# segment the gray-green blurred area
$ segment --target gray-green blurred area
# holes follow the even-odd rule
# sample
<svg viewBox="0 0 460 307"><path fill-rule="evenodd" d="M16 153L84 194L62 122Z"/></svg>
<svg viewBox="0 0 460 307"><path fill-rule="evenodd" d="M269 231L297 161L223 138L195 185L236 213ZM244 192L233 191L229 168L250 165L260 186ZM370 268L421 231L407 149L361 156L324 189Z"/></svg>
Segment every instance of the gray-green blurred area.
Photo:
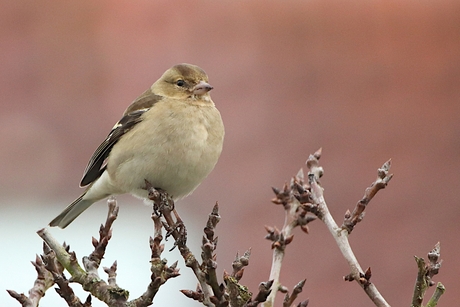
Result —
<svg viewBox="0 0 460 307"><path fill-rule="evenodd" d="M417 269L413 256L424 256L440 240L443 266L434 280L443 282L447 289L439 305L453 307L458 300L459 270L456 259L460 253L458 241L460 212L458 186L460 174L460 1L418 1L192 1L0 1L0 195L0 246L0 305L19 306L4 289L27 293L37 276L30 262L41 252L42 242L36 233L82 192L78 185L89 158L129 104L171 66L183 62L197 64L207 72L213 88L211 96L221 112L227 130L223 153L214 171L193 194L175 205L189 228L189 244L199 258L202 230L215 201L219 202L222 219L217 228L219 239L217 251L218 274L230 270L236 252L252 248L252 257L241 281L255 293L260 282L268 280L271 263L270 242L265 240L264 225L281 227L284 221L283 208L271 204L272 186L282 187L303 165L308 156L322 146L325 175L321 181L330 210L340 225L347 209L352 209L377 174L377 169L391 157L393 180L369 205L364 219L351 234L351 244L363 268L372 267L372 280L392 307L410 303ZM324 225L317 221L311 223L309 236L296 230L294 240L288 247L281 276L282 283L290 289L300 280L307 279L301 298L308 298L313 306L371 306L360 286L341 279L350 272ZM118 284L136 297L144 292L150 280L148 239L153 233L150 207L130 196L121 196L119 216L102 266L118 261ZM98 237L98 227L106 218L106 203L100 200L66 229L50 229L57 240L70 244L79 259L91 252L91 236ZM176 305L199 306L179 293L179 289L196 289L196 282L176 250L168 251L172 244L170 239L163 255L171 265L177 259L182 276L167 283L152 306ZM53 289L48 291L40 306L65 306ZM83 301L87 294L78 293Z"/></svg>

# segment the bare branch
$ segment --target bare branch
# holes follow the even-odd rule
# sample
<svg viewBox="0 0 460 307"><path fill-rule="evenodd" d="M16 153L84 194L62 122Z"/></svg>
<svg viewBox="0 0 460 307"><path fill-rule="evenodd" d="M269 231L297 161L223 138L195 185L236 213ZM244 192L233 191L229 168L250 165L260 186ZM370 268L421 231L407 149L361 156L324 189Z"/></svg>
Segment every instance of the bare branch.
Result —
<svg viewBox="0 0 460 307"><path fill-rule="evenodd" d="M35 307L39 305L39 301L44 295L47 289L54 284L54 280L50 272L47 271L44 264L39 256L37 254L35 261L30 262L34 265L37 272L37 277L35 281L34 285L29 291L29 296L23 295L25 294L20 294L12 290L7 290L8 293L20 303L24 307Z"/></svg>
<svg viewBox="0 0 460 307"><path fill-rule="evenodd" d="M159 217L155 215L151 215L154 222L154 238L150 237L151 261L151 281L146 291L138 298L130 302L131 306L149 306L153 300L154 297L162 285L171 278L179 277L179 269L177 269L177 262L173 263L169 268L167 265L167 261L161 258L161 254L164 249L164 244L161 243L163 238L161 231L162 225Z"/></svg>
<svg viewBox="0 0 460 307"><path fill-rule="evenodd" d="M391 159L382 165L382 167L378 169L378 176L376 180L365 190L365 193L362 199L358 201L352 213L348 211L346 212L342 228L347 230L349 234L351 233L355 226L363 219L364 215L364 211L366 207L376 194L379 190L384 189L392 178L394 174L389 174L389 170L391 166Z"/></svg>
<svg viewBox="0 0 460 307"><path fill-rule="evenodd" d="M446 289L445 288L443 284L439 282L436 287L435 291L426 306L427 307L433 307L437 306L437 304L440 298L444 293Z"/></svg>
<svg viewBox="0 0 460 307"><path fill-rule="evenodd" d="M283 303L283 307L291 307L294 303L294 302L297 298L298 294L302 292L303 288L304 284L305 286L306 279L305 279L301 281L296 285L295 285L292 291L292 294L286 293Z"/></svg>
<svg viewBox="0 0 460 307"><path fill-rule="evenodd" d="M433 249L428 254L429 265L425 265L425 259L414 256L418 267L418 272L413 294L412 303L411 307L421 307L427 289L435 284L432 280L432 277L438 273L442 263L442 260L440 260L440 243L438 242ZM437 284L436 290L427 306L436 306L439 299L445 290L444 286L440 283Z"/></svg>
<svg viewBox="0 0 460 307"><path fill-rule="evenodd" d="M65 245L60 245L51 235L46 228L38 231L39 235L54 252L56 256L57 261L70 273L72 277L70 281L78 283L82 285L83 289L89 292L94 296L105 303L109 306L123 306L127 301L129 295L127 291L116 286L114 272L115 274L116 265L109 269L109 277L111 285L99 278L97 270L106 248L108 241L111 236L111 232L110 228L117 215L118 209L115 199L111 198L108 202L109 206L109 212L105 226L102 226L100 232L100 240L98 241L93 238L93 244L95 248L94 252L88 257L83 258L86 270L81 267L78 262L74 252L69 252L69 247ZM68 297L73 294L65 288L66 284L63 282L64 288L59 289L61 293Z"/></svg>
<svg viewBox="0 0 460 307"><path fill-rule="evenodd" d="M255 307L259 305L261 303L266 301L272 290L271 290L273 283L272 279L269 281L260 283L259 286L259 291L254 300L249 302L246 307Z"/></svg>
<svg viewBox="0 0 460 307"><path fill-rule="evenodd" d="M240 257L238 253L236 255L235 259L232 264L233 270L232 277L235 277L238 281L242 278L244 271L244 267L248 265L251 252L250 248Z"/></svg>
<svg viewBox="0 0 460 307"><path fill-rule="evenodd" d="M389 307L390 306L379 292L373 283L368 280L370 277L370 269L365 273L359 264L352 250L348 240L348 233L347 229L338 227L329 210L323 195L323 189L319 183L318 176L323 174L323 169L319 166L319 162L314 155L309 157L309 163L306 165L311 167L308 176L309 180L311 197L314 204L310 207L317 211L317 216L323 221L335 240L342 254L348 263L350 268L351 273L343 278L346 280L356 280L376 306L381 307ZM380 175L380 168L379 170L379 178L385 181L388 177ZM371 192L372 196L376 194Z"/></svg>
<svg viewBox="0 0 460 307"><path fill-rule="evenodd" d="M306 178L302 169L281 189L272 188L275 195L272 202L283 207L285 215L284 226L280 229L274 226L264 226L267 232L266 239L270 240L273 251L272 264L269 281L260 283L258 292L253 299L250 290L239 283L243 276L251 254L250 248L240 256L238 252L232 264L232 273L223 272L223 283L219 283L217 275L217 260L216 251L218 239L216 235L216 226L220 220L219 207L217 202L209 215L204 231L201 248L201 264L187 246L187 229L174 207L174 202L167 192L154 188L147 180L145 188L154 204L152 218L154 225L154 238L150 237L151 260L151 280L146 290L140 297L128 302L129 292L117 286L117 261L103 270L108 274L107 282L99 277L98 270L112 235L112 226L118 215L118 207L115 198L108 199L108 213L106 221L99 229L99 239L91 238L95 250L88 256L83 258L83 269L79 263L75 253L70 251L70 246L58 243L45 228L37 232L44 241L44 253L32 263L37 271L37 280L27 296L8 289L8 293L25 307L37 307L46 290L55 284L58 286L57 293L72 307L91 307L91 295L82 304L69 285L70 281L82 284L82 288L109 306L120 307L142 307L151 305L156 294L164 283L171 278L179 276L179 270L176 262L169 267L166 260L160 258L164 250L162 227L166 230L165 238L172 236L175 242L173 249L177 248L181 254L187 267L191 268L198 281L196 290L180 290L183 294L209 307L255 307L262 303L264 307L273 307L277 291L284 293L283 307L308 307L308 299L294 305L305 284L306 279L298 283L291 291L280 283L280 274L286 248L294 239L293 231L297 226L305 233L309 233L308 223L318 218L322 220L331 233L350 268L350 273L343 278L348 281L356 281L377 307L390 307L371 281L372 272L370 267L363 271L352 250L347 237L364 216L364 211L378 191L386 187L393 175L388 173L392 162L387 160L378 171L378 177L365 191L364 196L358 202L352 212L347 211L343 224L339 227L330 213L324 197L324 190L319 180L325 173L319 162L322 152L321 148L307 159L306 165L309 171ZM427 288L435 284L432 279L438 273L442 263L440 259L440 244L438 243L428 254L428 264L421 258L415 257L419 270L413 296L412 307L420 307ZM426 306L435 307L446 288L440 282ZM64 269L70 273L71 278L67 279L64 274Z"/></svg>
<svg viewBox="0 0 460 307"><path fill-rule="evenodd" d="M214 294L218 301L222 301L223 292L217 279L216 269L217 267L216 256L214 253L217 247L218 238L214 236L214 231L217 224L220 220L220 216L218 213L218 203L216 203L211 213L209 214L207 223L204 229L205 236L203 236L202 243L202 251L201 256L204 267L205 274L207 275L207 284L211 286Z"/></svg>
<svg viewBox="0 0 460 307"><path fill-rule="evenodd" d="M213 296L213 291L211 286L207 284L206 273L201 268L195 257L186 244L186 229L182 221L174 208L174 202L170 196L164 191L156 190L147 180L145 181L146 187L145 187L149 194L149 199L154 202L154 213L160 217L164 218L163 226L164 226L167 232L167 236L170 235L174 238L177 246L185 262L186 266L191 268L199 282L203 296L202 301L205 306L215 306L211 301L211 297ZM193 294L192 293L189 297L199 297ZM175 220L172 216L172 212L174 212Z"/></svg>
<svg viewBox="0 0 460 307"><path fill-rule="evenodd" d="M308 228L307 224L317 218L306 213L315 211L310 203L311 199L310 187L309 183L304 182L304 174L301 168L296 176L291 179L290 184L285 183L282 190L275 188L271 188L275 194L275 198L271 201L276 204L281 204L285 210L285 221L281 230L275 227L265 226L267 233L266 239L272 240L272 245L273 253L271 270L269 279L273 281L272 291L263 305L265 307L272 307L274 303L277 291L287 292L280 282L280 275L282 264L284 258L286 246L293 241L294 236L293 233L294 228L298 226L306 233L308 233ZM316 158L307 160L307 164L312 160L312 168L317 165L316 169L318 176L322 175L322 169L314 160L319 158L321 154L321 149L314 154L317 156L311 156Z"/></svg>
<svg viewBox="0 0 460 307"><path fill-rule="evenodd" d="M92 239L92 243L95 249L88 257L83 257L83 263L87 272L97 278L99 277L97 271L103 258L108 243L112 236L112 232L111 227L113 223L116 219L118 215L119 208L114 197L110 197L107 202L108 204L108 213L105 225L101 224L99 232L99 240L93 237Z"/></svg>
<svg viewBox="0 0 460 307"><path fill-rule="evenodd" d="M44 244L43 242L45 254L42 257L44 263L46 268L52 275L56 284L60 287L55 289L58 294L64 299L69 306L76 307L91 306L91 295L88 296L86 301L84 305L80 300L75 294L69 284L70 283L67 279L64 274L64 269L62 265L57 261L55 252L48 247L45 242ZM69 246L65 246L66 250L69 251Z"/></svg>
<svg viewBox="0 0 460 307"><path fill-rule="evenodd" d="M215 229L220 219L217 202L209 215L208 220L204 229L204 234L201 247L202 251L201 256L202 263L200 264L187 246L186 234L187 232L185 226L174 208L174 203L171 197L164 191L154 188L150 183L146 181L146 188L149 194L149 198L154 202L154 221L162 220L162 224L165 228L167 232L167 236L170 235L175 239L175 245L179 250L185 261L186 266L191 268L200 284L195 291L189 290L180 290L184 295L200 302L206 306L224 307L229 306L235 307L252 306L256 306L267 298L271 290L261 287L259 292L254 301L251 300L252 293L244 286L238 283L244 274L244 268L249 262L250 250L246 251L241 257L237 254L236 258L232 264L233 270L231 275L224 271L223 283L219 284L216 271L217 267L216 256L215 252L218 239L215 235ZM155 228L158 229L159 222L155 222ZM272 285L272 281L262 285Z"/></svg>

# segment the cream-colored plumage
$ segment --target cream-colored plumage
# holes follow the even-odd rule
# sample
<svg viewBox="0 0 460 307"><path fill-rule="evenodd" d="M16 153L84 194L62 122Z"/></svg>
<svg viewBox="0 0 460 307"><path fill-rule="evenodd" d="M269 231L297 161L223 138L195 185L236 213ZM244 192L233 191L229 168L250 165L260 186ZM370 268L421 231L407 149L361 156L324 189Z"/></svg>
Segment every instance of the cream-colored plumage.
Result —
<svg viewBox="0 0 460 307"><path fill-rule="evenodd" d="M210 97L209 92L212 88L208 83L207 75L201 68L188 64L179 64L166 71L162 77L128 107L123 117L115 126L107 138L94 153L86 169L81 185L90 185L85 192L49 224L64 228L93 203L110 195L128 193L141 198L147 198L147 192L144 188L146 179L155 187L165 190L176 200L189 195L213 169L222 151L224 129L220 114Z"/></svg>

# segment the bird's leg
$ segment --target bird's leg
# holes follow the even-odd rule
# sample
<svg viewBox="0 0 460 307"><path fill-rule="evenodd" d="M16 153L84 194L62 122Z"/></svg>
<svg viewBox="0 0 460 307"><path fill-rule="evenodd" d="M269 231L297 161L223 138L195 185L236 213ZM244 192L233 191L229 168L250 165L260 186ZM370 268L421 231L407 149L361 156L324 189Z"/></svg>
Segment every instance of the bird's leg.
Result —
<svg viewBox="0 0 460 307"><path fill-rule="evenodd" d="M171 209L164 206L160 212L165 221L163 224L167 232L165 237L166 239L170 236L173 236L175 240L175 244L171 250L173 250L177 245L180 248L186 245L187 237L187 233L186 228L182 220L175 209ZM174 217L173 217L171 213L174 213Z"/></svg>
<svg viewBox="0 0 460 307"><path fill-rule="evenodd" d="M175 244L171 250L175 248L178 245L180 250L181 246L186 246L187 236L187 231L185 226L181 218L175 209L174 207L173 210L174 216L176 221L174 226L174 230L177 234L177 236L174 236L175 240Z"/></svg>
<svg viewBox="0 0 460 307"><path fill-rule="evenodd" d="M153 201L153 208L154 214L159 217L163 217L165 221L162 225L165 227L166 233L165 239L172 235L175 239L175 243L172 249L173 249L177 246L181 247L186 244L187 236L187 232L184 223L175 209L174 201L170 195L165 191L158 188L154 188L152 184L149 181L145 180L145 188L148 192L148 198ZM172 211L174 214L174 219L171 213Z"/></svg>

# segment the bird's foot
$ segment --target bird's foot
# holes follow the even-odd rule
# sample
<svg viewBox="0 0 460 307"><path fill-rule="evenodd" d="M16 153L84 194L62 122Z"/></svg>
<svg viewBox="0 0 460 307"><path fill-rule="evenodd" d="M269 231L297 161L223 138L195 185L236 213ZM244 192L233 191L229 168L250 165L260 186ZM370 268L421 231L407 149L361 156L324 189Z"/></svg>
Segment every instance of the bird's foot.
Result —
<svg viewBox="0 0 460 307"><path fill-rule="evenodd" d="M175 240L172 250L177 246L180 248L186 245L187 237L187 233L186 228L182 220L176 210L175 211L174 201L170 195L165 191L159 188L155 188L149 181L145 180L145 185L144 189L148 191L148 198L153 201L153 214L163 219L162 224L166 231L165 239L167 240L169 236L173 236ZM174 213L174 218L172 214L172 213Z"/></svg>
<svg viewBox="0 0 460 307"><path fill-rule="evenodd" d="M169 250L171 251L175 249L178 246L180 250L181 246L186 246L187 236L187 231L185 226L183 222L179 218L176 222L172 227L168 227L166 235L166 239L167 238L172 235L175 239L175 240L173 247Z"/></svg>
<svg viewBox="0 0 460 307"><path fill-rule="evenodd" d="M145 185L144 189L148 191L148 198L153 201L153 208L154 214L161 217L164 211L174 211L174 202L171 196L165 191L159 188L155 188L149 181L145 180Z"/></svg>

